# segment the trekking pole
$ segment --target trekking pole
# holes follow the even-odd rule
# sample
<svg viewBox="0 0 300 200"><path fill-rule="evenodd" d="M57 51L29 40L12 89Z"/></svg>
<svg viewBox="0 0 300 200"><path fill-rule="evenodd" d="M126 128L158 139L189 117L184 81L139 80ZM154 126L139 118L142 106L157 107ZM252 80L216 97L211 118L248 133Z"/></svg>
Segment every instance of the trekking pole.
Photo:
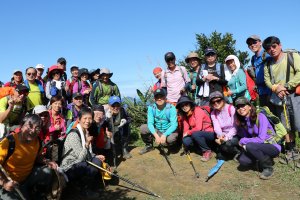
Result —
<svg viewBox="0 0 300 200"><path fill-rule="evenodd" d="M188 151L186 151L186 154L191 165L195 173L195 175L198 179L200 176L200 175L196 170L190 155L190 152Z"/></svg>
<svg viewBox="0 0 300 200"><path fill-rule="evenodd" d="M113 163L116 171L117 167L117 155L115 143L114 138L115 130L113 121L113 117L110 118L112 129L112 136L111 141L110 139L112 149L113 157Z"/></svg>
<svg viewBox="0 0 300 200"><path fill-rule="evenodd" d="M122 180L127 183L128 183L134 187L138 188L142 190L148 194L156 197L160 198L160 196L156 194L141 186L129 180L114 173L109 171L109 170L103 168L89 161L85 161L89 164L94 167L99 169L100 170L104 171Z"/></svg>
<svg viewBox="0 0 300 200"><path fill-rule="evenodd" d="M168 164L171 169L174 176L176 176L176 174L173 168L172 167L172 166L166 153L163 146L162 146L160 143L159 148L161 151Z"/></svg>
<svg viewBox="0 0 300 200"><path fill-rule="evenodd" d="M8 175L7 173L1 164L0 165L0 169L5 178L9 181L13 181ZM26 200L26 199L18 187L14 187L14 189L22 200Z"/></svg>

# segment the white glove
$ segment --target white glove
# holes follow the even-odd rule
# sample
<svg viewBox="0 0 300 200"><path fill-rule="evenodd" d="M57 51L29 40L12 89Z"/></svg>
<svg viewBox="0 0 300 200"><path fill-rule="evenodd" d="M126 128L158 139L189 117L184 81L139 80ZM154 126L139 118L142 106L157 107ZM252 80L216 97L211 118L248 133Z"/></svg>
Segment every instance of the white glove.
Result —
<svg viewBox="0 0 300 200"><path fill-rule="evenodd" d="M126 124L127 120L125 119L121 119L120 125L117 127L120 128L122 127Z"/></svg>

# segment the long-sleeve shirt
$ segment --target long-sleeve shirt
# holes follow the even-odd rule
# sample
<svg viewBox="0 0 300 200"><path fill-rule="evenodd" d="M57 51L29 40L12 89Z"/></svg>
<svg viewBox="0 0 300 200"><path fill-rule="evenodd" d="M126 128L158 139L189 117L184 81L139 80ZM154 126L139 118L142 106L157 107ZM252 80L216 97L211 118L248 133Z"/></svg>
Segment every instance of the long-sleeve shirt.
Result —
<svg viewBox="0 0 300 200"><path fill-rule="evenodd" d="M190 83L190 79L187 73L187 71L185 67L180 66L176 66L174 70L172 71L169 69L167 69L162 71L161 80L161 87L166 88L167 88L167 100L170 102L177 102L181 95L180 92L183 88L187 89L189 88L184 88Z"/></svg>
<svg viewBox="0 0 300 200"><path fill-rule="evenodd" d="M204 113L206 112L202 110L202 108L196 106L193 112L193 114L188 117L184 116L183 119L183 133L187 133L185 134L191 135L195 132L200 131L212 132L212 134L214 130L213 129L212 122L208 114Z"/></svg>
<svg viewBox="0 0 300 200"><path fill-rule="evenodd" d="M211 113L211 117L213 124L215 134L216 132L217 137L221 137L224 136L225 141L230 140L231 140L233 136L235 136L237 132L235 124L235 110L234 106L227 104L225 104L221 111L215 110L214 109Z"/></svg>
<svg viewBox="0 0 300 200"><path fill-rule="evenodd" d="M264 77L266 85L271 89L273 84L278 84L285 85L286 81L287 65L287 53L284 53L284 57L279 61L275 63L271 60L270 66L274 79L274 83L271 82L271 77L268 70L267 63L264 69ZM294 63L295 73L292 67L290 67L290 78L288 83L287 83L289 91L290 90L295 89L295 88L300 82L300 58L299 54L295 53L293 53Z"/></svg>
<svg viewBox="0 0 300 200"><path fill-rule="evenodd" d="M157 132L156 130L160 131L162 133L166 136L170 135L171 134L176 130L178 125L177 118L177 114L176 109L173 105L169 104L165 106L162 110L159 110L155 104L152 105L148 106L147 119L147 124L150 131L153 134Z"/></svg>
<svg viewBox="0 0 300 200"><path fill-rule="evenodd" d="M110 80L108 84L98 81L97 81L93 84L92 89L92 90L90 94L89 100L91 104L92 105L99 104L101 105L108 104L108 103L110 96L117 96L121 97L119 89L117 85L111 81ZM98 85L101 84L100 86Z"/></svg>
<svg viewBox="0 0 300 200"><path fill-rule="evenodd" d="M90 88L90 84L89 83L85 81L81 81L81 88L79 88L79 82L75 82L73 86L73 93L79 92L80 93L84 96L84 94L85 96L84 91Z"/></svg>
<svg viewBox="0 0 300 200"><path fill-rule="evenodd" d="M242 128L241 130L242 132L238 134L245 136L240 139L240 143L241 145L245 145L248 143L263 143L271 137L272 136L267 133L268 130L271 130L274 135L274 131L275 132L272 126L267 118L264 114L260 113L259 113L257 117L258 117L259 126L256 125L258 124L251 124L250 119L251 118L246 118L246 128ZM281 150L281 146L277 144L271 144L274 145L280 152Z"/></svg>
<svg viewBox="0 0 300 200"><path fill-rule="evenodd" d="M52 115L52 111L50 110L49 109L50 121L50 125L49 130L50 136L51 134L54 138L52 139L55 139L60 138L58 137L62 136L62 134L66 133L66 125L64 117L60 114L54 119ZM55 128L55 125L59 125L60 127L60 129L58 130ZM60 133L57 135L53 135L54 132L58 132L57 131Z"/></svg>
<svg viewBox="0 0 300 200"><path fill-rule="evenodd" d="M236 74L235 76L234 74L228 82L228 86L232 94L231 96L232 100L235 100L236 98L244 95L247 89L246 76L246 75L242 68L240 68Z"/></svg>

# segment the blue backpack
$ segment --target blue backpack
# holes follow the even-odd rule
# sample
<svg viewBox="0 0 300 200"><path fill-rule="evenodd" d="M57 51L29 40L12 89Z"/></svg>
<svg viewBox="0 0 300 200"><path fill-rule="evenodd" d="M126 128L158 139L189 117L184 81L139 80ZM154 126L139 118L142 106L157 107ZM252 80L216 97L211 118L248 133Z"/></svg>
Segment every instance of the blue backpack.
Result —
<svg viewBox="0 0 300 200"><path fill-rule="evenodd" d="M58 95L58 88L56 87L56 83L55 82L51 82L50 85L50 94L52 97Z"/></svg>

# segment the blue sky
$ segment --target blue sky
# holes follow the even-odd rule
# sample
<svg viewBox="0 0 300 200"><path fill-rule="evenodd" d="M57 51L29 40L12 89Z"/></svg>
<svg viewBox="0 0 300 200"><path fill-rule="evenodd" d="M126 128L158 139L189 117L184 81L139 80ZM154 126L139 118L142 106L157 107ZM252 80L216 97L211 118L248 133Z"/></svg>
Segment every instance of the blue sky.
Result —
<svg viewBox="0 0 300 200"><path fill-rule="evenodd" d="M299 16L300 0L294 0L285 1L279 0L253 0L249 1L233 0L222 1L178 0L112 0L108 1L94 0L79 1L73 0L53 0L49 1L35 0L13 0L0 2L0 22L1 26L0 49L0 80L4 82L9 80L14 69L24 70L28 67L41 63L48 67L56 63L57 58L63 56L68 60L67 71L72 64L91 69L107 67L114 73L112 80L118 84L123 96L135 96L137 88L144 90L155 81L151 70L159 64L165 69L164 54L168 51L173 51L178 59L183 59L188 53L196 48L195 34L203 33L207 35L215 31L223 33L230 32L237 41L236 48L243 51L248 51L245 41L249 35L257 34L264 38L273 35L278 36L281 40L283 48L291 48L300 49L300 37Z"/></svg>

